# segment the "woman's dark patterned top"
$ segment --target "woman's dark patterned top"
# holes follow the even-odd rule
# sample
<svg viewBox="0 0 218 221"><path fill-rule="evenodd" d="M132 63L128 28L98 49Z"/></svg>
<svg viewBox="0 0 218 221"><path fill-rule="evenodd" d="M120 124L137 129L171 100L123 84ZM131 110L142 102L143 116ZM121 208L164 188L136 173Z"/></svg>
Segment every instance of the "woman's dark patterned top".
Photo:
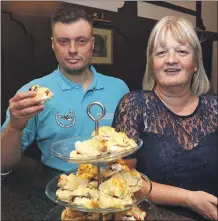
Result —
<svg viewBox="0 0 218 221"><path fill-rule="evenodd" d="M200 96L198 105L195 111L190 116L179 116L174 113L168 108L164 104L158 97L154 91L145 91L144 90L131 92L125 95L120 102L117 108L113 124L117 131L125 131L131 138L138 137L143 138L143 146L130 158L137 158L137 170L145 174L153 181L164 184L172 185L191 190L202 190L218 196L218 181L217 177L218 169L217 165L218 158L217 154L218 144L218 96L210 94Z"/></svg>

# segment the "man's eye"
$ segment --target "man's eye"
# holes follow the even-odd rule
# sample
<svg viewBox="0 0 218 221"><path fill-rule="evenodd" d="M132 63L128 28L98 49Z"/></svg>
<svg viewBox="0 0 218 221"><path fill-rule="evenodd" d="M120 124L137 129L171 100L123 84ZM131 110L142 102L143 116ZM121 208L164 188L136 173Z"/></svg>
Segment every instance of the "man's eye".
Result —
<svg viewBox="0 0 218 221"><path fill-rule="evenodd" d="M61 40L58 42L62 45L65 45L69 42L66 40Z"/></svg>
<svg viewBox="0 0 218 221"><path fill-rule="evenodd" d="M81 39L77 40L77 42L79 45L83 45L87 43L87 40L85 39Z"/></svg>

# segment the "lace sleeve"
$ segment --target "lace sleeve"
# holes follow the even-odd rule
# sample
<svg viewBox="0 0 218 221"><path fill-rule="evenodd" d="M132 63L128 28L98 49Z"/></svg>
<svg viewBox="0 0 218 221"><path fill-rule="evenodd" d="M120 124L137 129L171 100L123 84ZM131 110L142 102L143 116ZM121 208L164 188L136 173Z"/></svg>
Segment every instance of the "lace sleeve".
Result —
<svg viewBox="0 0 218 221"><path fill-rule="evenodd" d="M140 136L140 135L143 131L143 121L144 123L143 116L143 106L141 101L142 97L139 92L130 92L123 97L119 103L115 113L114 119L112 125L116 130L117 131L121 131L126 133L128 137L135 138Z"/></svg>

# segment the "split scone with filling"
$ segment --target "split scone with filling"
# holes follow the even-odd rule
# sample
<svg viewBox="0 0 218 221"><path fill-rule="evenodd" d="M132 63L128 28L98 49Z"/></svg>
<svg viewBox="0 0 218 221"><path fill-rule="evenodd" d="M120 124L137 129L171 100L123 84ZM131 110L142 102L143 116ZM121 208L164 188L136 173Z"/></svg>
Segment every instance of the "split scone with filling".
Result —
<svg viewBox="0 0 218 221"><path fill-rule="evenodd" d="M83 186L78 188L74 190L64 189L59 189L56 191L56 195L57 199L67 203L70 205L76 205L84 207L89 209L94 208L98 208L99 202L98 204L99 196L98 190L95 186L88 184L87 186Z"/></svg>
<svg viewBox="0 0 218 221"><path fill-rule="evenodd" d="M81 187L77 189L72 192L72 204L90 209L94 208L98 208L99 206L99 193L98 189L93 186L88 185L85 187Z"/></svg>
<svg viewBox="0 0 218 221"><path fill-rule="evenodd" d="M115 128L108 126L103 126L99 128L99 134L96 136L94 137L99 137L107 141L106 144L107 148L107 152L115 152L122 151L125 149L129 149L133 148L137 146L136 142L132 139L128 138L128 137L125 133L121 132L117 132L116 133ZM96 135L95 134L95 131L93 131L92 136Z"/></svg>
<svg viewBox="0 0 218 221"><path fill-rule="evenodd" d="M92 137L94 138L84 141L77 141L75 144L75 150L70 153L70 157L72 158L87 157L94 157L101 156L103 151L104 153L107 149L106 145L106 141L98 137Z"/></svg>
<svg viewBox="0 0 218 221"><path fill-rule="evenodd" d="M56 198L61 201L65 202L69 204L71 204L74 198L74 191L79 188L83 188L83 186L87 186L89 182L89 180L87 179L76 177L75 177L73 181L74 182L60 183L59 181L58 186L60 187L56 192Z"/></svg>
<svg viewBox="0 0 218 221"><path fill-rule="evenodd" d="M113 139L108 140L107 145L107 150L109 153L120 152L125 150L129 150L136 147L137 146L136 142L132 139L128 138L126 134L122 132L118 132L111 138Z"/></svg>
<svg viewBox="0 0 218 221"><path fill-rule="evenodd" d="M66 190L74 190L81 186L84 186L88 184L89 183L89 179L81 177L78 177L72 173L68 175L64 174L60 175L58 182L58 187L59 187Z"/></svg>
<svg viewBox="0 0 218 221"><path fill-rule="evenodd" d="M128 205L131 205L133 202L133 196L129 187L124 180L119 178L120 177L111 177L111 178L99 185L99 207L102 208L123 208Z"/></svg>
<svg viewBox="0 0 218 221"><path fill-rule="evenodd" d="M108 140L112 139L113 135L118 132L115 131L115 128L108 126L103 126L101 127L100 127L98 132L99 132L98 136L100 136L102 138L106 140ZM95 131L93 131L92 134L93 137L96 136Z"/></svg>
<svg viewBox="0 0 218 221"><path fill-rule="evenodd" d="M34 85L30 87L29 90L30 91L35 91L37 92L36 97L36 98L40 98L42 100L41 104L43 104L47 101L49 100L54 96L51 90L45 87L41 87L38 85Z"/></svg>
<svg viewBox="0 0 218 221"><path fill-rule="evenodd" d="M66 208L62 211L61 216L61 220L64 221L84 221L88 220L86 218L85 212L78 211L70 208Z"/></svg>
<svg viewBox="0 0 218 221"><path fill-rule="evenodd" d="M74 150L70 153L70 157L73 158L92 157L96 157L105 155L113 153L116 153L135 148L137 146L136 142L132 139L128 138L126 134L122 132L116 132L114 128L107 126L108 127L104 126L99 128L99 135L95 136L88 140L82 141L77 141L75 144L75 150ZM94 131L92 134L93 135Z"/></svg>
<svg viewBox="0 0 218 221"><path fill-rule="evenodd" d="M78 211L70 208L65 208L62 212L61 216L61 220L64 221L95 221L99 221L100 219L100 214L98 213L90 213ZM102 219L103 217L103 221L109 221L113 220L114 217L112 213L107 213L109 214L103 214Z"/></svg>
<svg viewBox="0 0 218 221"><path fill-rule="evenodd" d="M91 189L93 188L97 188L98 185L96 179L97 181L97 167L93 165L89 164L81 164L78 169L76 175L72 173L68 175L64 174L60 175L58 182L58 186L59 188L56 192L57 199L68 203L72 203L73 199L75 198L75 194L74 190L78 190L81 188L86 187Z"/></svg>
<svg viewBox="0 0 218 221"><path fill-rule="evenodd" d="M100 221L100 214L98 213L88 213L87 216L86 215L88 221ZM112 221L114 217L113 213L108 213L106 214L102 214L102 220L105 221Z"/></svg>
<svg viewBox="0 0 218 221"><path fill-rule="evenodd" d="M140 190L142 186L142 179L140 173L135 169L131 169L133 170L126 171L122 171L114 175L113 177L117 177L124 180L126 182L130 189L132 193L136 192Z"/></svg>
<svg viewBox="0 0 218 221"><path fill-rule="evenodd" d="M61 201L65 202L69 204L71 204L73 199L73 190L62 189L58 189L56 192L56 198Z"/></svg>
<svg viewBox="0 0 218 221"><path fill-rule="evenodd" d="M139 207L135 206L130 209L125 211L123 211L116 213L115 220L116 221L144 221L144 219L146 216L146 212L142 211Z"/></svg>
<svg viewBox="0 0 218 221"><path fill-rule="evenodd" d="M104 178L110 177L120 172L121 171L128 171L130 170L128 166L123 159L118 159L120 160L113 161L108 163L106 167L102 172L103 173L101 173Z"/></svg>
<svg viewBox="0 0 218 221"><path fill-rule="evenodd" d="M89 181L88 179L77 177L72 173L73 174L68 175L62 174L59 179L58 185L59 189L56 191L56 195L57 199L62 201L64 202L71 203L72 201L73 195L73 191L80 187L88 185Z"/></svg>

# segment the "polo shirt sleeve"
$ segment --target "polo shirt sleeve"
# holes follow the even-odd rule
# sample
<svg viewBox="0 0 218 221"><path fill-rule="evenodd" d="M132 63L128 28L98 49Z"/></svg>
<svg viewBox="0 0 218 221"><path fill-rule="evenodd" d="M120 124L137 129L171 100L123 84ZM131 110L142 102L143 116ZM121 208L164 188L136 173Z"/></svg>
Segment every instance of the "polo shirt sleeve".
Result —
<svg viewBox="0 0 218 221"><path fill-rule="evenodd" d="M27 126L23 129L22 140L21 149L22 147L22 152L26 150L33 142L35 140L36 134L36 117L32 117L28 122ZM6 119L4 123L1 128L1 134L7 126L10 120L10 116L9 109L7 109L6 115ZM24 86L16 93L23 91L27 91L29 89L29 85L31 84L28 84Z"/></svg>

